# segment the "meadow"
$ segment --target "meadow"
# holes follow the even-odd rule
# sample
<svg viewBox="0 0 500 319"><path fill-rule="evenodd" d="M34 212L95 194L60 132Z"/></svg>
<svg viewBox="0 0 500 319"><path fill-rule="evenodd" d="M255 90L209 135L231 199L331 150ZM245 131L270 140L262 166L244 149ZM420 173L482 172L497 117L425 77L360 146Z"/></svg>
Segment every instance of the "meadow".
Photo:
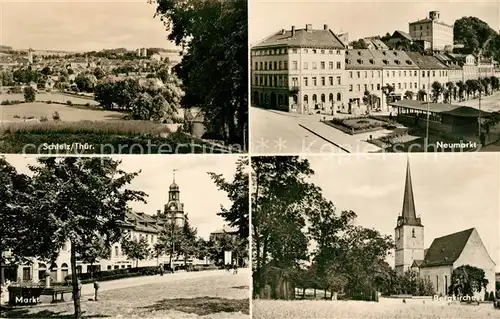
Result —
<svg viewBox="0 0 500 319"><path fill-rule="evenodd" d="M427 301L426 303L403 303L399 300L387 302L382 299L380 303L356 301L334 301L312 300L283 301L271 300L254 300L252 304L253 319L342 319L346 318L359 319L400 318L421 319L445 319L468 318L473 319L478 318L500 318L500 310L494 309L492 304L468 305L464 305L453 303Z"/></svg>

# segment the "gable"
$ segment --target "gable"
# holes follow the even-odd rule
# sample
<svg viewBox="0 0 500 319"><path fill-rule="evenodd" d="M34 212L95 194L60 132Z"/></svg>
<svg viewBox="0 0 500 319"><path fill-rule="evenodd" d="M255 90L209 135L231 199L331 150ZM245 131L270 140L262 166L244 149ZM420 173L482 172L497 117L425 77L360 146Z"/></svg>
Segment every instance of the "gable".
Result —
<svg viewBox="0 0 500 319"><path fill-rule="evenodd" d="M477 267L483 269L492 269L495 267L495 263L489 254L484 244L479 235L478 231L474 229L469 238L463 250L459 257L454 263L454 268L459 267L463 265L469 265Z"/></svg>

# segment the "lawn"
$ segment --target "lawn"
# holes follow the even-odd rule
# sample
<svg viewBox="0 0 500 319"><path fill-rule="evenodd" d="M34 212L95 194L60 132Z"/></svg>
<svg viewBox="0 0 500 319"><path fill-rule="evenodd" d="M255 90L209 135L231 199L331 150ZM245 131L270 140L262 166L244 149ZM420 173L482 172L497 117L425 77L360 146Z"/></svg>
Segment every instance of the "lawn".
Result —
<svg viewBox="0 0 500 319"><path fill-rule="evenodd" d="M91 99L85 98L81 98L74 96L64 94L52 93L38 93L36 96L36 101L42 102L49 101L66 104L68 100L75 104L85 104L89 103L91 106L96 106L100 104L96 101ZM12 101L13 100L24 101L24 94L0 94L0 101L8 100Z"/></svg>
<svg viewBox="0 0 500 319"><path fill-rule="evenodd" d="M249 319L249 299L248 278L246 274L236 275L223 273L217 275L199 278L183 279L152 284L147 284L128 288L105 291L99 294L98 302L88 300L91 296L84 295L81 307L83 314L83 318L173 318L192 319L196 318L217 319ZM56 318L61 319L72 318L73 308L72 300L64 303L11 310L5 313L5 318Z"/></svg>
<svg viewBox="0 0 500 319"><path fill-rule="evenodd" d="M253 319L322 319L331 318L338 319L351 318L355 319L398 318L412 318L416 319L424 318L428 319L463 318L500 318L500 310L495 310L492 304L482 304L478 306L472 306L428 301L426 304L405 304L399 301L397 303L391 302L379 302L379 303L355 301L285 301L263 300L255 300L252 305Z"/></svg>
<svg viewBox="0 0 500 319"><path fill-rule="evenodd" d="M70 122L81 121L85 120L90 121L95 121L118 120L124 118L124 113L113 111L93 109L91 108L88 109L82 106L72 106L54 103L50 104L42 102L35 102L31 103L25 103L13 105L4 105L0 106L0 122L22 122L28 118L32 118L40 120L43 116L52 121L52 115L58 111L61 121Z"/></svg>

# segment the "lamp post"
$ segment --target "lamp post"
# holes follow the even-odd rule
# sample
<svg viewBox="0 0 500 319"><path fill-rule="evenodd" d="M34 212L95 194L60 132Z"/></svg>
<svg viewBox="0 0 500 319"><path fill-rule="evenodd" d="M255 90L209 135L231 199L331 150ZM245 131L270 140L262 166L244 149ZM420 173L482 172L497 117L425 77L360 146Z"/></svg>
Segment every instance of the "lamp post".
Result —
<svg viewBox="0 0 500 319"><path fill-rule="evenodd" d="M427 152L428 150L428 146L429 130L429 126L430 110L430 106L429 95L431 94L427 94L427 110L426 129L426 136L424 142L424 152ZM428 89L430 92L430 71L428 74Z"/></svg>

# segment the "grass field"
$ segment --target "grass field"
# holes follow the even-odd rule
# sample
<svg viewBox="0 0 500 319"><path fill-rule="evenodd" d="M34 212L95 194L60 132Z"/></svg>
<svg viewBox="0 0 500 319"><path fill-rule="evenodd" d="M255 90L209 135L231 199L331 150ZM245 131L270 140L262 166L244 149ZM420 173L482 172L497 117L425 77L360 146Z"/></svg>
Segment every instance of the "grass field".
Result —
<svg viewBox="0 0 500 319"><path fill-rule="evenodd" d="M424 304L404 304L399 301L397 303L389 302L388 303L382 302L377 303L356 301L286 301L264 300L254 300L252 305L253 319L345 319L349 318L358 319L398 318L405 319L409 318L414 319L451 319L466 318L471 319L496 318L500 318L500 310L495 310L492 304L483 304L475 306L441 303L430 301Z"/></svg>
<svg viewBox="0 0 500 319"><path fill-rule="evenodd" d="M52 101L56 103L61 103L65 104L68 100L75 104L85 104L89 103L92 106L96 106L100 104L97 101L86 98L81 98L74 96L62 94L54 93L38 93L36 96L36 101L43 102L48 101ZM24 101L24 94L0 94L0 101L7 100L15 100Z"/></svg>
<svg viewBox="0 0 500 319"><path fill-rule="evenodd" d="M83 318L153 318L192 319L196 318L215 319L249 319L249 299L248 278L246 274L236 275L223 273L214 276L186 279L150 284L146 284L138 286L101 292L97 302L89 301L90 296L84 296L81 305ZM71 300L64 303L56 304L47 304L35 307L26 307L8 311L1 317L10 318L47 318L68 319L73 318L73 304Z"/></svg>

